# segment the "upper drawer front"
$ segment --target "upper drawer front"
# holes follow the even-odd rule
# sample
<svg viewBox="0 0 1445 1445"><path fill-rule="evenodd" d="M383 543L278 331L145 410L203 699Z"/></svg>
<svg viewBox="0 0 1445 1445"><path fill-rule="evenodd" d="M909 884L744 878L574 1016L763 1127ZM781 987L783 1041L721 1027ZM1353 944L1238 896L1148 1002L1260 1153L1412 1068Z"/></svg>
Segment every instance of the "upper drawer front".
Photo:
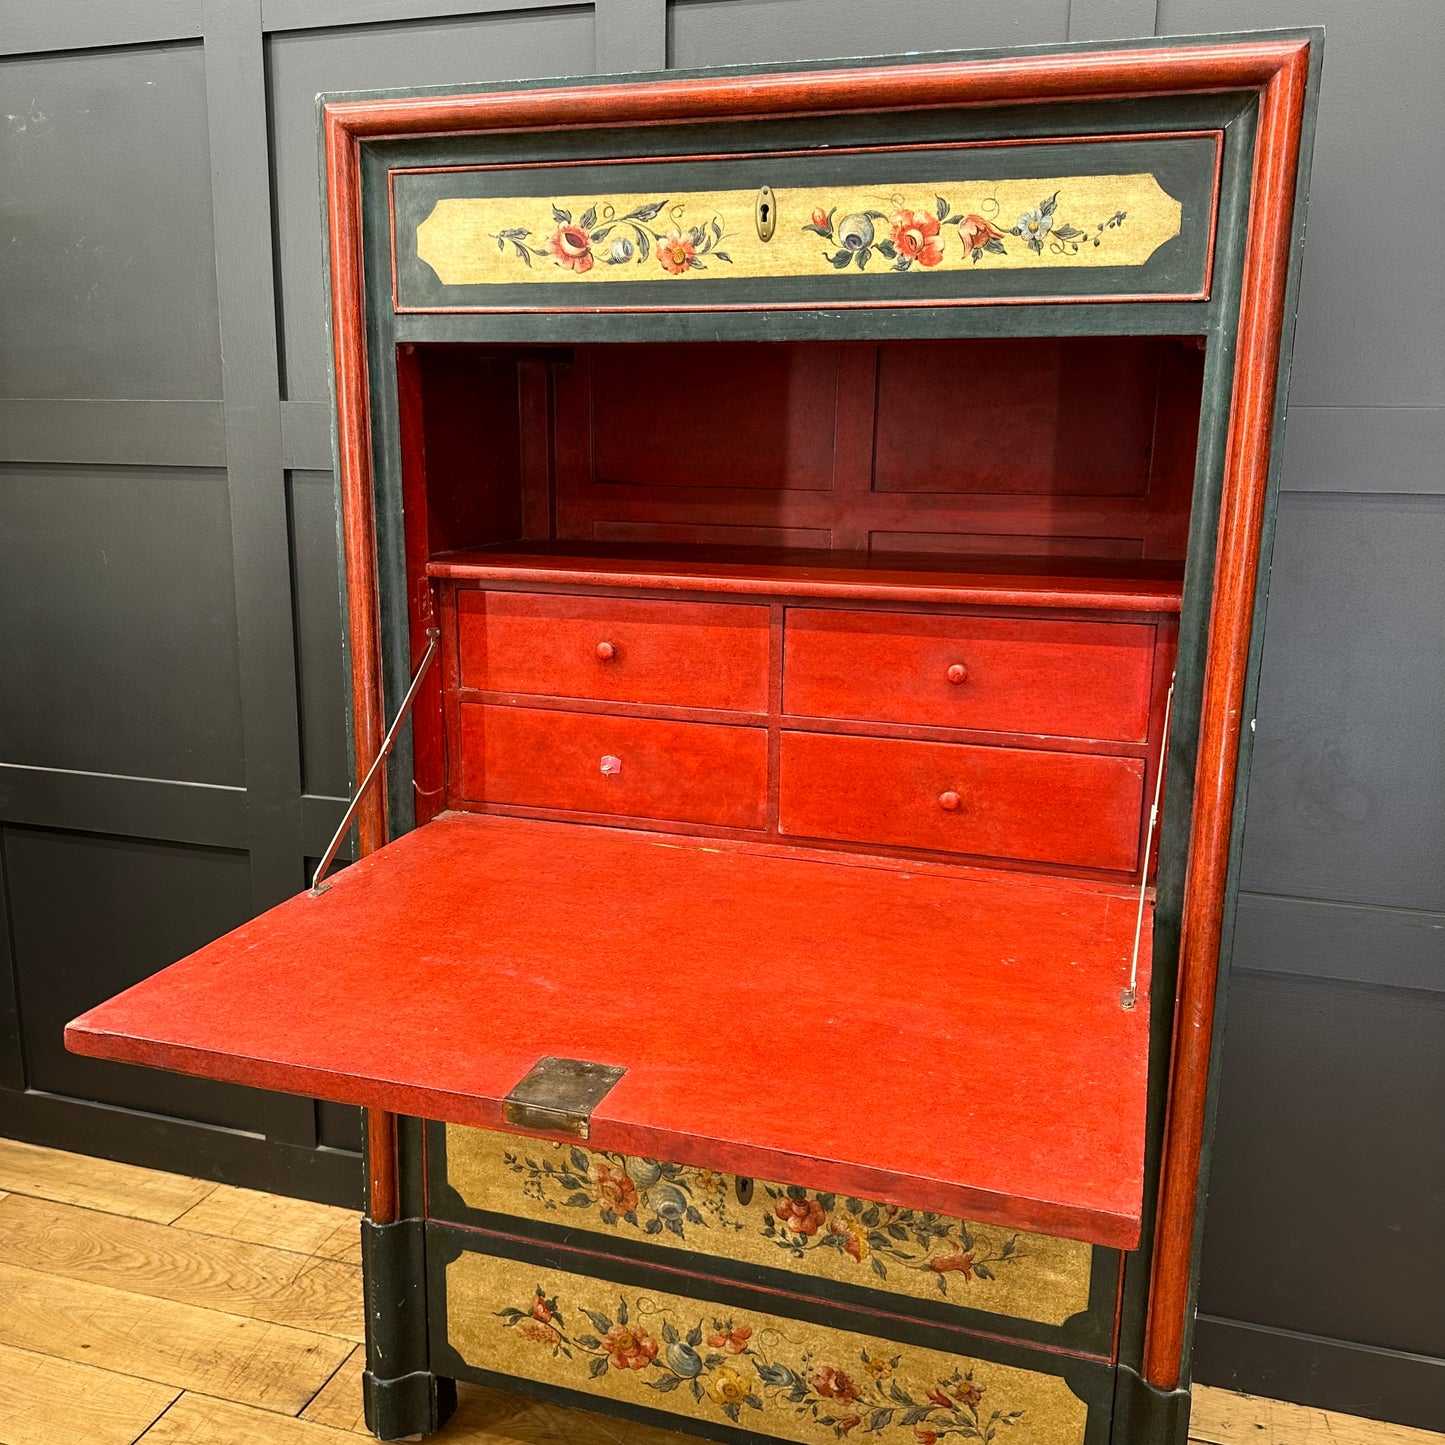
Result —
<svg viewBox="0 0 1445 1445"><path fill-rule="evenodd" d="M762 828L766 820L767 740L765 729L475 704L461 706L462 792L467 799L483 802L740 828Z"/></svg>
<svg viewBox="0 0 1445 1445"><path fill-rule="evenodd" d="M606 1252L823 1299L839 1299L901 1315L1104 1355L1111 1347L1119 1256L1087 1244L762 1181L745 1181L704 1169L464 1126L428 1125L428 1212L436 1220L575 1243Z"/></svg>
<svg viewBox="0 0 1445 1445"><path fill-rule="evenodd" d="M1132 758L784 731L781 741L780 829L793 836L862 842L1112 870L1133 869L1138 859L1144 763Z"/></svg>
<svg viewBox="0 0 1445 1445"><path fill-rule="evenodd" d="M1006 146L979 144L849 147L846 154L789 154L543 166L463 166L391 172L397 310L603 310L615 308L980 302L989 300L1198 299L1207 296L1221 137L1216 131L1147 138L1074 139Z"/></svg>
<svg viewBox="0 0 1445 1445"><path fill-rule="evenodd" d="M1140 742L1147 738L1155 629L1146 625L803 609L789 609L785 631L784 710L795 715Z"/></svg>
<svg viewBox="0 0 1445 1445"><path fill-rule="evenodd" d="M458 592L457 611L460 681L465 688L497 692L757 712L766 711L769 644L768 610L759 606L466 589Z"/></svg>

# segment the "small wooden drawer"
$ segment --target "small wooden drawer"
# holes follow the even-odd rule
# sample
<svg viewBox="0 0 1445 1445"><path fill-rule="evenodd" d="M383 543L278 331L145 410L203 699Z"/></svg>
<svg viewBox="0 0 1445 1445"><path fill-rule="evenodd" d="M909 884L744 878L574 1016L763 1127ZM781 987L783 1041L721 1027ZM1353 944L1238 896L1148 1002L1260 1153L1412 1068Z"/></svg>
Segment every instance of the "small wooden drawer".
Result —
<svg viewBox="0 0 1445 1445"><path fill-rule="evenodd" d="M1147 739L1156 628L1141 624L790 608L785 627L784 708L793 715L1137 742Z"/></svg>
<svg viewBox="0 0 1445 1445"><path fill-rule="evenodd" d="M1111 870L1131 870L1138 862L1144 762L1133 758L785 731L781 737L780 831L791 836L879 844Z"/></svg>
<svg viewBox="0 0 1445 1445"><path fill-rule="evenodd" d="M767 735L759 728L463 703L460 709L462 794L466 799L479 802L755 829L766 822Z"/></svg>
<svg viewBox="0 0 1445 1445"><path fill-rule="evenodd" d="M518 1382L542 1395L619 1417L732 1442L787 1441L802 1445L835 1445L839 1439L866 1438L887 1445L918 1445L919 1439L1000 1440L1006 1435L1039 1445L1100 1445L1108 1439L1113 1373L1108 1365L949 1331L929 1330L892 1317L788 1297L483 1233L430 1224L427 1231L431 1359L438 1373L496 1384Z"/></svg>
<svg viewBox="0 0 1445 1445"><path fill-rule="evenodd" d="M747 1180L695 1167L472 1127L428 1124L428 1212L436 1220L579 1247L712 1277L1104 1357L1111 1351L1119 1270L1117 1252L1083 1243L759 1180Z"/></svg>
<svg viewBox="0 0 1445 1445"><path fill-rule="evenodd" d="M766 711L768 690L769 626L767 608L753 605L464 589L457 594L457 615L460 680L463 688L520 695L550 696L754 712Z"/></svg>

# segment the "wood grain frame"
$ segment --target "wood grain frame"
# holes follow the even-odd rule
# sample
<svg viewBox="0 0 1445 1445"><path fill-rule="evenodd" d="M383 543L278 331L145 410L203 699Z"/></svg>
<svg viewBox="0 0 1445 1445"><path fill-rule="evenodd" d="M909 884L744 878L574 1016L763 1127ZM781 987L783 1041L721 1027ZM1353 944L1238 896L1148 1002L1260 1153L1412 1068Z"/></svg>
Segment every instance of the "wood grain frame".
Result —
<svg viewBox="0 0 1445 1445"><path fill-rule="evenodd" d="M1173 1389L1182 1377L1217 983L1244 704L1256 602L1290 263L1294 203L1309 56L1309 40L1289 37L1243 42L1021 56L771 74L555 86L490 93L335 101L323 106L338 453L351 646L353 721L357 759L374 758L383 734L361 207L361 154L366 142L417 137L565 128L629 126L911 109L1254 91L1259 97L1236 354L1207 645L1189 860L1185 886L1175 1042L1144 1362L1144 1378L1158 1389ZM387 841L385 799L373 794L359 812L360 850L367 853Z"/></svg>

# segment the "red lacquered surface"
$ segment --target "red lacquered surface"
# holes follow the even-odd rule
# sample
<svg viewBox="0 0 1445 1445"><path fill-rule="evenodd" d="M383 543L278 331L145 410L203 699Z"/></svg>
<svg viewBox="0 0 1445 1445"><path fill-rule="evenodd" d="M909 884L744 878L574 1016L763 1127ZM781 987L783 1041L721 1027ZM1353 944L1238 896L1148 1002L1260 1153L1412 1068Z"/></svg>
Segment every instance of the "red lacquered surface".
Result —
<svg viewBox="0 0 1445 1445"><path fill-rule="evenodd" d="M786 731L781 736L780 830L793 837L851 840L1104 869L1131 869L1137 864L1145 764L1142 759Z"/></svg>
<svg viewBox="0 0 1445 1445"><path fill-rule="evenodd" d="M464 798L475 801L755 829L766 825L768 735L765 729L548 710L465 704L461 708L461 787Z"/></svg>
<svg viewBox="0 0 1445 1445"><path fill-rule="evenodd" d="M763 713L768 700L769 620L766 607L735 604L471 590L457 594L457 623L461 686L484 691L685 706Z"/></svg>
<svg viewBox="0 0 1445 1445"><path fill-rule="evenodd" d="M589 544L816 549L847 565L849 554L926 554L978 558L983 571L990 556L1132 560L1183 558L1194 469L1203 358L1192 338L1030 338L865 343L605 344L578 347L553 376L555 526L519 534ZM637 374L686 377L690 405L659 412ZM454 543L469 548L499 538L477 536ZM958 406L959 378L966 378L969 405Z"/></svg>
<svg viewBox="0 0 1445 1445"><path fill-rule="evenodd" d="M1135 903L1130 890L968 870L901 872L894 866L523 820L445 815L341 872L319 899L302 894L73 1022L65 1038L74 1051L446 1121L502 1128L501 1101L543 1054L620 1064L629 1071L592 1115L591 1145L1131 1248L1140 1238L1150 937L1145 930L1139 1007L1119 1008L1132 954Z"/></svg>
<svg viewBox="0 0 1445 1445"><path fill-rule="evenodd" d="M810 597L987 606L1047 607L1116 612L1179 613L1183 569L1179 563L1048 557L1003 557L849 553L775 548L702 546L685 549L636 545L557 542L453 553L434 559L427 568L428 576L464 580L771 596Z"/></svg>
<svg viewBox="0 0 1445 1445"><path fill-rule="evenodd" d="M1136 742L1147 738L1155 629L1144 625L789 608L785 628L784 709L794 715L984 729Z"/></svg>

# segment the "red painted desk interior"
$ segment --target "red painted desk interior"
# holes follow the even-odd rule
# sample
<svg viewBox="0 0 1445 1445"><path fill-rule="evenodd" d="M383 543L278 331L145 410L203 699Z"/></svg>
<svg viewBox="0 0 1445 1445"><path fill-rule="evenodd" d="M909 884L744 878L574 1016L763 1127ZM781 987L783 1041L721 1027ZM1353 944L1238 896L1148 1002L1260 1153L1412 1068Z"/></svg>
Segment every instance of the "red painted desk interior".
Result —
<svg viewBox="0 0 1445 1445"><path fill-rule="evenodd" d="M1150 933L1146 915L1138 1008L1120 1008L1133 951L1137 893L1124 886L884 860L519 819L445 814L339 874L321 897L299 896L87 1014L67 1028L66 1044L77 1052L453 1122L499 1127L503 1099L547 1053L624 1066L627 1073L592 1115L592 1145L1128 1247L1139 1240L1143 1167Z"/></svg>

